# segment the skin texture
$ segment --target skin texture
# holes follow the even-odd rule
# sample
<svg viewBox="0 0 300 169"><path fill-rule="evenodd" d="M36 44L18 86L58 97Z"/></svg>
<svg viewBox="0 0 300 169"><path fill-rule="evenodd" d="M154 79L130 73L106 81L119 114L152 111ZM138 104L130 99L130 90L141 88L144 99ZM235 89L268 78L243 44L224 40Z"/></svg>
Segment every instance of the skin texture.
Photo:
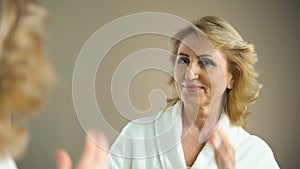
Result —
<svg viewBox="0 0 300 169"><path fill-rule="evenodd" d="M228 72L226 58L210 44L209 40L204 37L203 35L194 33L189 33L182 41L178 48L174 71L174 77L178 94L183 103L182 117L183 121L182 134L182 145L187 166L192 166L198 155L210 136L212 137L212 144L215 133L216 134L220 135L222 146L218 147L214 147L216 154L216 160L219 168L235 168L235 153L226 136L222 134L221 129L215 131L223 106L223 101L224 95L227 89L231 89L234 81L232 74Z"/></svg>

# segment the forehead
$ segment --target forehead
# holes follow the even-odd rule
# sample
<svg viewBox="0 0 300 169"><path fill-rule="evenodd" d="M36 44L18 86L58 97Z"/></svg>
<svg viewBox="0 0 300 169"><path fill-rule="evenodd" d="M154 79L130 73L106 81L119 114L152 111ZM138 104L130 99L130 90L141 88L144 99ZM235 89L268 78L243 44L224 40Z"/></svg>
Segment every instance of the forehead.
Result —
<svg viewBox="0 0 300 169"><path fill-rule="evenodd" d="M213 46L206 36L199 33L190 33L186 35L181 42L178 48L178 52L182 52L183 51L188 52L192 52L196 54L197 55L209 54L210 55L216 55L217 53L217 51Z"/></svg>

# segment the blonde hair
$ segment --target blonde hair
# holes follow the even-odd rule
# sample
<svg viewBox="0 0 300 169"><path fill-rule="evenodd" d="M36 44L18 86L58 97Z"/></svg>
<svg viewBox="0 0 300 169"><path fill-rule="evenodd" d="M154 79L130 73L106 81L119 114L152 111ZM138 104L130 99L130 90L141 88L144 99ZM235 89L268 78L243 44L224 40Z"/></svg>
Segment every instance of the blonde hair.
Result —
<svg viewBox="0 0 300 169"><path fill-rule="evenodd" d="M0 6L1 7L0 14L0 155L10 154L17 158L24 151L28 138L28 128L27 123L29 119L33 114L41 109L44 103L45 98L54 79L53 73L46 58L46 52L44 47L45 35L45 28L48 19L47 12L35 0L2 0Z"/></svg>
<svg viewBox="0 0 300 169"><path fill-rule="evenodd" d="M224 19L214 16L208 16L198 19L193 23L197 28L204 33L214 46L216 49L220 50L227 60L228 70L232 73L234 80L233 89L227 89L225 111L229 117L233 125L245 127L246 124L245 119L249 113L247 106L255 102L259 95L262 85L257 82L258 74L255 69L254 65L257 61L257 56L254 50L254 47L251 43L244 41L237 31L226 21ZM177 55L178 47L184 37L195 28L187 28L180 31L171 39L172 50L173 54ZM180 99L178 98L167 99L168 106L172 105ZM174 88L174 79L171 77L170 83Z"/></svg>

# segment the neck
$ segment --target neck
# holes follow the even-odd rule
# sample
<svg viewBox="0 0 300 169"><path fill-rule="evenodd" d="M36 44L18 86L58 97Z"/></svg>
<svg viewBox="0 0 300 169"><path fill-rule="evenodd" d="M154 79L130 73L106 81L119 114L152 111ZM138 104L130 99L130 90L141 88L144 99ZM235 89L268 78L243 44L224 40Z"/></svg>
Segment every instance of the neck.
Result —
<svg viewBox="0 0 300 169"><path fill-rule="evenodd" d="M182 113L182 122L183 128L197 128L200 132L203 127L206 121L213 124L218 122L220 116L222 111L223 111L224 104L223 97L219 97L212 101L211 104L207 105L196 105L183 104Z"/></svg>

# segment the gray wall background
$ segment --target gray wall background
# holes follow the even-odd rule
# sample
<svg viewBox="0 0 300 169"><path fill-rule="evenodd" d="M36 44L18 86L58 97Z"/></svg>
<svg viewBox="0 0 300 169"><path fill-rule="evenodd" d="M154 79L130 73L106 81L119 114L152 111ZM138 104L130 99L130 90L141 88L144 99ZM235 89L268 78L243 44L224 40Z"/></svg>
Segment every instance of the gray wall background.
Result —
<svg viewBox="0 0 300 169"><path fill-rule="evenodd" d="M300 94L299 65L300 61L299 54L299 39L300 21L299 4L291 1L237 1L233 0L227 1L204 1L194 0L188 1L172 0L146 0L115 1L111 0L41 0L48 10L50 15L48 43L50 58L58 77L58 83L54 89L45 110L31 121L31 140L26 156L17 162L21 169L51 169L56 168L54 155L57 148L64 148L69 151L74 161L79 160L83 147L85 134L78 121L73 107L71 90L72 86L72 75L75 61L84 43L94 32L107 23L119 17L138 12L154 11L170 13L191 20L207 15L215 15L225 18L240 32L245 39L255 44L259 59L257 68L261 74L260 79L264 86L260 98L251 108L253 113L248 118L248 131L264 139L271 147L281 168L291 169L299 167L300 146L299 131L299 100ZM109 53L110 57L106 57L100 71L105 73L96 77L96 91L98 102L106 115L107 119L113 127L119 130L128 122L124 119L118 117L110 96L110 78L115 67L127 55L136 50L149 47L167 47L168 39L155 36L145 36L131 38L119 44ZM130 97L137 108L144 109L148 107L148 95L152 88L161 88L167 91L167 76L156 71L149 71L139 74L132 83Z"/></svg>

